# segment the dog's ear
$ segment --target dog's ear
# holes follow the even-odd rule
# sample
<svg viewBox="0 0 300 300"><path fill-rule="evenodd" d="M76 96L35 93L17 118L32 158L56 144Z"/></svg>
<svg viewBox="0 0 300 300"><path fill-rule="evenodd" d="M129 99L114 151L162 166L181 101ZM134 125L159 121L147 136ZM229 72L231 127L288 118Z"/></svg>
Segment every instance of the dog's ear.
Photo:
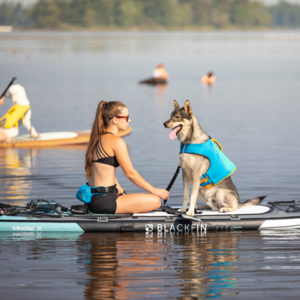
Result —
<svg viewBox="0 0 300 300"><path fill-rule="evenodd" d="M183 108L190 117L192 114L192 110L191 105L189 101L190 100L186 100L185 104L184 104Z"/></svg>
<svg viewBox="0 0 300 300"><path fill-rule="evenodd" d="M174 99L173 103L174 109L179 108L179 106L176 100Z"/></svg>

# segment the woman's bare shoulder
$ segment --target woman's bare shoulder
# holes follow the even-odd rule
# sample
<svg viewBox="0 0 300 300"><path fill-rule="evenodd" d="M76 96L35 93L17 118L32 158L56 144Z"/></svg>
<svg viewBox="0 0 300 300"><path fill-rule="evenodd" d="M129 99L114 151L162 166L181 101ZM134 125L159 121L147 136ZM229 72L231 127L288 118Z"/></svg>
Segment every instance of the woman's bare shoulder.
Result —
<svg viewBox="0 0 300 300"><path fill-rule="evenodd" d="M122 147L126 146L126 143L125 142L121 137L117 136L113 136L112 142L114 146L120 147L118 146Z"/></svg>
<svg viewBox="0 0 300 300"><path fill-rule="evenodd" d="M108 134L103 136L103 142L107 142L114 147L122 146L126 145L123 139L120 137L116 135L108 135Z"/></svg>

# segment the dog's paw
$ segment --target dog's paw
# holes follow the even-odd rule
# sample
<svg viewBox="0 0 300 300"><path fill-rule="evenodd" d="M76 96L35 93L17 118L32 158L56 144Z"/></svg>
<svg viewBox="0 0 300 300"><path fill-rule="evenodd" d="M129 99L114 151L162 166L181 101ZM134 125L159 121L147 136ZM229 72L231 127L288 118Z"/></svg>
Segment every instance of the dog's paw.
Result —
<svg viewBox="0 0 300 300"><path fill-rule="evenodd" d="M207 205L200 205L196 207L196 210L212 210L210 209L212 208Z"/></svg>
<svg viewBox="0 0 300 300"><path fill-rule="evenodd" d="M219 211L220 213L224 213L229 212L229 209L228 211L226 207L222 207Z"/></svg>
<svg viewBox="0 0 300 300"><path fill-rule="evenodd" d="M194 217L194 209L192 210L190 209L185 213L189 216Z"/></svg>

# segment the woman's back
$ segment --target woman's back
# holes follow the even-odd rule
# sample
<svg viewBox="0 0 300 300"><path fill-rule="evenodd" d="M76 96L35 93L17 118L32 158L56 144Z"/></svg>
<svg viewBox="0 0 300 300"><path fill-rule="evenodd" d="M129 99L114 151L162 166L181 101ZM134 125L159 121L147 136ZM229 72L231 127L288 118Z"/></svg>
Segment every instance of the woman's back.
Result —
<svg viewBox="0 0 300 300"><path fill-rule="evenodd" d="M111 133L106 133L101 136L99 141L93 154L93 162L91 172L91 176L89 180L90 186L111 186L115 184L115 180L116 168L119 165L112 147L114 140L120 137L115 136Z"/></svg>

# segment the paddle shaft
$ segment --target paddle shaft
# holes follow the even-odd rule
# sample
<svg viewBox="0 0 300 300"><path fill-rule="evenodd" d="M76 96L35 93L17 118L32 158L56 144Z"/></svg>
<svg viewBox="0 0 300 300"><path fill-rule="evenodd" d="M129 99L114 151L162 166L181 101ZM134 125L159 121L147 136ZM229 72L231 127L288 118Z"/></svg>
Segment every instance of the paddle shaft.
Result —
<svg viewBox="0 0 300 300"><path fill-rule="evenodd" d="M0 99L4 96L5 96L6 93L10 87L17 78L13 77L15 78L12 78L11 82L10 82L2 94L1 93Z"/></svg>

